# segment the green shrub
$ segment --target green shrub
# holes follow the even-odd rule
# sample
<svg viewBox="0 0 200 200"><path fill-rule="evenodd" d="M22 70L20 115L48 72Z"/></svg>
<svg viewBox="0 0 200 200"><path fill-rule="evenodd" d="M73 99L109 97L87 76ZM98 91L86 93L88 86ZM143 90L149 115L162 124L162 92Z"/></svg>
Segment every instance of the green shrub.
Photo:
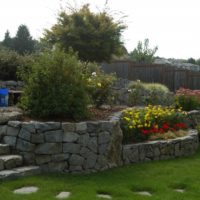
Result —
<svg viewBox="0 0 200 200"><path fill-rule="evenodd" d="M129 88L130 93L129 97L129 101L131 106L140 105L150 105L148 104L155 105L171 105L173 101L173 97L172 93L170 93L169 89L165 86L161 84L157 83L146 83L140 82L139 80L137 81L131 82Z"/></svg>
<svg viewBox="0 0 200 200"><path fill-rule="evenodd" d="M5 80L3 81L10 80L17 80L16 72L18 67L21 66L22 57L17 54L16 52L4 49L0 49L0 80Z"/></svg>
<svg viewBox="0 0 200 200"><path fill-rule="evenodd" d="M77 60L77 56L72 53L67 54L62 51L56 49L53 51L47 51L34 58L34 62L32 62L22 70L19 73L25 84L24 93L21 99L21 107L28 111L32 116L40 117L44 118L49 117L63 117L82 118L87 116L87 107L88 103L87 86L85 79L81 71L83 64Z"/></svg>
<svg viewBox="0 0 200 200"><path fill-rule="evenodd" d="M183 110L188 111L192 110L196 110L200 109L200 103L199 99L195 96L185 95L177 95L175 98L176 102L176 106L179 107L181 107Z"/></svg>

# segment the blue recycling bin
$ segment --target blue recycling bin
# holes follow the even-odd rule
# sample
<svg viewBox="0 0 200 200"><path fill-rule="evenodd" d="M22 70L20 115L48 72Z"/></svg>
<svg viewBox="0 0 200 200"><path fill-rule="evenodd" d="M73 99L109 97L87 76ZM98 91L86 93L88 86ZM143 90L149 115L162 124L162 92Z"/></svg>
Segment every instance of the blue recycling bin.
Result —
<svg viewBox="0 0 200 200"><path fill-rule="evenodd" d="M9 90L5 88L6 89L0 89L0 107L7 107L8 105Z"/></svg>

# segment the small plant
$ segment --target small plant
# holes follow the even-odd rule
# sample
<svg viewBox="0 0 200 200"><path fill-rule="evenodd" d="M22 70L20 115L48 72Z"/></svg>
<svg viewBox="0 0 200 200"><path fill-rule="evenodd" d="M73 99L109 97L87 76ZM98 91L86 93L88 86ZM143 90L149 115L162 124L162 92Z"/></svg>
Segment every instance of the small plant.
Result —
<svg viewBox="0 0 200 200"><path fill-rule="evenodd" d="M180 89L176 91L176 106L178 107L182 107L184 111L196 110L200 109L200 90L193 90L182 88L180 88Z"/></svg>
<svg viewBox="0 0 200 200"><path fill-rule="evenodd" d="M93 104L98 108L102 105L109 102L113 95L112 92L112 87L113 83L115 80L115 76L111 74L109 75L107 75L101 72L93 72L88 78L87 80L88 86L89 95L91 98Z"/></svg>
<svg viewBox="0 0 200 200"><path fill-rule="evenodd" d="M150 136L160 134L164 134L167 132L172 131L170 132L175 132L181 129L185 129L187 128L185 124L183 122L186 114L180 110L181 109L176 110L172 107L150 106L152 105L148 106L143 109L133 108L125 110L122 115L121 119L121 123L124 135L124 141L125 143L136 142L147 140L148 140Z"/></svg>

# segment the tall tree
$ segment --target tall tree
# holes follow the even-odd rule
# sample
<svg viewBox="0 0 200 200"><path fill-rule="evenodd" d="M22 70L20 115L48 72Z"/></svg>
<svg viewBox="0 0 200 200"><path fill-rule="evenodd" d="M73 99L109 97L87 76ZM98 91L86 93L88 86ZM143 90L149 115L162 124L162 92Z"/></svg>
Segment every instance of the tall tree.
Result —
<svg viewBox="0 0 200 200"><path fill-rule="evenodd" d="M122 31L126 28L124 24L119 21L115 21L114 18L105 11L97 13L91 12L87 3L79 9L72 9L68 12L62 11L59 15L57 23L49 30L45 31L45 39L52 44L58 43L61 47L67 51L71 47L75 51L77 51L80 59L84 61L97 61L95 62L109 61L112 57L112 55L121 55L123 51L122 52L123 43L121 39L121 35Z"/></svg>
<svg viewBox="0 0 200 200"><path fill-rule="evenodd" d="M7 48L10 49L14 48L13 47L13 40L10 36L10 34L8 30L7 30L5 34L4 39L2 42L2 45Z"/></svg>
<svg viewBox="0 0 200 200"><path fill-rule="evenodd" d="M34 50L34 45L35 43L30 34L28 27L25 25L20 25L18 28L18 30L16 35L14 39L14 50L20 54L23 55L27 53L28 54L33 52Z"/></svg>
<svg viewBox="0 0 200 200"><path fill-rule="evenodd" d="M154 56L158 49L158 47L157 46L153 48L150 48L149 45L149 39L145 39L144 42L140 41L138 43L137 48L134 49L130 54L130 58L134 60L134 61L138 63L143 63L141 64L146 63L144 64L149 63L147 64L152 63L153 63L154 59L155 59Z"/></svg>

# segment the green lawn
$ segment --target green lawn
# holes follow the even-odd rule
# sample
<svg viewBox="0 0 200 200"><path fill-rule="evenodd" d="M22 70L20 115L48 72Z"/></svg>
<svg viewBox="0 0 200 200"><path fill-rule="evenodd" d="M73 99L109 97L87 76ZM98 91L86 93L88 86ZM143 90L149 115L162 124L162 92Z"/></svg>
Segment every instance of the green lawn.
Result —
<svg viewBox="0 0 200 200"><path fill-rule="evenodd" d="M55 200L55 196L61 191L69 191L73 194L67 199L72 200L91 200L100 199L96 197L96 193L103 193L110 194L114 200L129 200L150 199L157 200L155 199L164 200L200 200L200 149L197 154L191 157L180 159L165 161L157 161L149 163L137 164L133 165L88 175L64 175L58 174L42 175L31 177L21 178L17 180L0 182L0 200ZM12 194L12 190L19 188L24 186L35 186L39 187L39 192L29 195ZM134 193L139 190L146 190L152 192L152 197L142 196ZM174 188L185 189L185 193L179 193L174 191Z"/></svg>

